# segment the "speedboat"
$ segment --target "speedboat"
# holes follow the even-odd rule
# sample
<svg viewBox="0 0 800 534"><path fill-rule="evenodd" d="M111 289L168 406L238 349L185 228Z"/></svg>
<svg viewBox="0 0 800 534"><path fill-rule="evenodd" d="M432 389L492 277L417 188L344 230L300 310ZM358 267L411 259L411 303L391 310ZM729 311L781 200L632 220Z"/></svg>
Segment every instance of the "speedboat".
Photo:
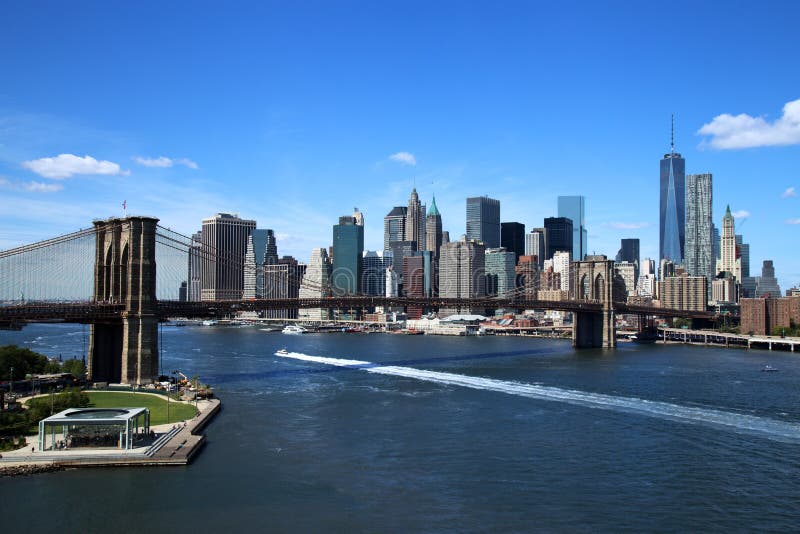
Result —
<svg viewBox="0 0 800 534"><path fill-rule="evenodd" d="M765 365L761 370L763 372L776 372L779 370L778 369L769 365Z"/></svg>
<svg viewBox="0 0 800 534"><path fill-rule="evenodd" d="M277 349L276 354L281 355L288 355L289 353L287 349L283 348L282 348L278 350Z"/></svg>
<svg viewBox="0 0 800 534"><path fill-rule="evenodd" d="M218 324L218 321L216 320L206 320L202 321L202 323L203 326L214 326Z"/></svg>
<svg viewBox="0 0 800 534"><path fill-rule="evenodd" d="M307 333L307 330L299 326L295 325L287 325L282 331L282 333L287 334L302 334Z"/></svg>

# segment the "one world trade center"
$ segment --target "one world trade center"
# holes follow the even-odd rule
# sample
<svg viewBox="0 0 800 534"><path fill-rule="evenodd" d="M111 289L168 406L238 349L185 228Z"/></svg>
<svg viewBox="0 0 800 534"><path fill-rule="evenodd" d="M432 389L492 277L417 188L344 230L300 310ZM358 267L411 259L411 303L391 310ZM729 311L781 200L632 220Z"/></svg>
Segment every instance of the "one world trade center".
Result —
<svg viewBox="0 0 800 534"><path fill-rule="evenodd" d="M684 256L685 230L685 160L674 149L674 119L673 122L670 153L666 154L660 162L660 259L667 259L677 264L682 263Z"/></svg>

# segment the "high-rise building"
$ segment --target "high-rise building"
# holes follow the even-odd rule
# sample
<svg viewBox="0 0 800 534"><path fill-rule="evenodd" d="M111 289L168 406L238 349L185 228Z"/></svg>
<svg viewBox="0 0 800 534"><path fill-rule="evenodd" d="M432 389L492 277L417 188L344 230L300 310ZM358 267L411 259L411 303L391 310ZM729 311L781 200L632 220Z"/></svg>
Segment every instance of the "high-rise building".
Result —
<svg viewBox="0 0 800 534"><path fill-rule="evenodd" d="M573 257L573 234L574 236L572 220L565 217L552 217L544 219L544 227L546 231L547 250L545 259L551 259L556 251L569 252L571 257Z"/></svg>
<svg viewBox="0 0 800 534"><path fill-rule="evenodd" d="M492 249L485 249L486 294L490 296L511 297L516 287L515 280L515 272L516 256L514 252L506 250L504 247Z"/></svg>
<svg viewBox="0 0 800 534"><path fill-rule="evenodd" d="M249 235L245 258L243 299L262 298L264 294L263 285L263 266L275 264L278 260L276 241L273 229L253 229Z"/></svg>
<svg viewBox="0 0 800 534"><path fill-rule="evenodd" d="M552 259L553 271L559 275L560 281L560 285L559 289L563 291L570 291L572 279L571 272L571 266L572 256L570 252L566 251L559 251L554 253Z"/></svg>
<svg viewBox="0 0 800 534"><path fill-rule="evenodd" d="M720 259L721 249L720 251L721 245L721 238L720 234L719 229L716 225L712 223L713 243L714 251L714 255L715 261Z"/></svg>
<svg viewBox="0 0 800 534"><path fill-rule="evenodd" d="M399 281L402 285L403 258L407 256L412 256L417 250L415 241L394 241L390 243L390 250L392 254L392 263L395 273L398 275Z"/></svg>
<svg viewBox="0 0 800 534"><path fill-rule="evenodd" d="M684 257L685 229L685 161L680 154L674 151L674 122L673 124L670 153L666 154L660 162L660 210L659 241L660 259L668 259L677 264L682 263Z"/></svg>
<svg viewBox="0 0 800 534"><path fill-rule="evenodd" d="M442 243L449 243L450 241L449 231L445 230L443 230L442 233Z"/></svg>
<svg viewBox="0 0 800 534"><path fill-rule="evenodd" d="M572 252L572 257L574 261L583 260L588 253L588 232L586 228L585 215L585 196L558 196L558 217L565 217L572 221L573 236L572 241L573 245Z"/></svg>
<svg viewBox="0 0 800 534"><path fill-rule="evenodd" d="M339 224L333 226L333 268L331 278L332 292L336 296L357 294L360 290L359 285L361 278L361 262L364 245L364 227L355 223L357 218L350 216L339 217Z"/></svg>
<svg viewBox="0 0 800 534"><path fill-rule="evenodd" d="M192 235L189 249L188 260L189 265L188 272L188 292L187 299L192 302L201 301L201 279L202 268L204 264L203 259L202 232L197 232Z"/></svg>
<svg viewBox="0 0 800 534"><path fill-rule="evenodd" d="M521 290L524 298L532 300L536 300L539 286L539 274L540 270L537 256L524 255L519 258L515 269L516 279L516 287Z"/></svg>
<svg viewBox="0 0 800 534"><path fill-rule="evenodd" d="M615 262L621 262L625 261L634 264L638 267L640 264L640 240L637 238L627 238L625 239L621 239L621 246L616 256Z"/></svg>
<svg viewBox="0 0 800 534"><path fill-rule="evenodd" d="M517 222L505 222L501 224L501 246L510 252L515 252L516 259L525 254L525 225Z"/></svg>
<svg viewBox="0 0 800 534"><path fill-rule="evenodd" d="M444 298L477 298L485 296L485 247L483 243L467 240L442 244L440 259L440 268L439 295ZM485 313L482 308L459 307L454 309L444 309L440 311L440 315L448 315L454 313ZM498 229L498 242L499 240L499 227Z"/></svg>
<svg viewBox="0 0 800 534"><path fill-rule="evenodd" d="M655 266L655 261L649 258L645 258L641 261L640 268L640 275L654 275L654 277L656 273Z"/></svg>
<svg viewBox="0 0 800 534"><path fill-rule="evenodd" d="M723 220L723 226L721 240L721 255L720 259L717 263L716 272L728 272L732 274L737 282L741 282L742 277L740 268L741 262L736 253L735 230L735 222L728 204Z"/></svg>
<svg viewBox="0 0 800 534"><path fill-rule="evenodd" d="M486 196L481 197L471 197L467 198L466 207L466 234L467 240L472 240L482 242L486 248L495 248L500 247L500 201Z"/></svg>
<svg viewBox="0 0 800 534"><path fill-rule="evenodd" d="M395 206L384 218L384 250L390 250L390 243L396 241L406 241L406 224L407 208L404 206Z"/></svg>
<svg viewBox="0 0 800 534"><path fill-rule="evenodd" d="M221 213L203 220L201 253L202 257L201 282L201 300L207 301L220 300L242 300L244 285L244 263L248 237L257 224L255 220L244 220L234 214Z"/></svg>
<svg viewBox="0 0 800 534"><path fill-rule="evenodd" d="M330 278L331 270L331 265L325 248L314 248L312 253L299 289L299 298L303 299L322 298L330 296L331 292ZM314 308L312 309L300 309L298 315L299 319L316 320L327 320L331 317L329 310L325 308Z"/></svg>
<svg viewBox="0 0 800 534"><path fill-rule="evenodd" d="M257 287L257 267L253 239L253 235L252 234L247 237L247 243L244 266L244 276L243 299L253 299L257 298L256 285Z"/></svg>
<svg viewBox="0 0 800 534"><path fill-rule="evenodd" d="M425 298L425 267L424 262L425 258L421 255L403 257L403 296L411 298ZM409 319L419 319L424 309L420 306L409 306L405 309Z"/></svg>
<svg viewBox="0 0 800 534"><path fill-rule="evenodd" d="M714 241L712 215L712 176L709 172L705 174L691 174L686 176L685 211L685 226L684 265L689 275L694 276L705 276L709 282L708 286L710 290L716 274L716 259L714 255Z"/></svg>
<svg viewBox="0 0 800 534"><path fill-rule="evenodd" d="M359 211L357 207L354 208L353 218L355 222L356 225L364 227L364 217L363 213Z"/></svg>
<svg viewBox="0 0 800 534"><path fill-rule="evenodd" d="M658 282L658 295L663 307L673 309L692 311L706 311L708 295L708 279L703 276L693 276L683 275L681 276L674 276L663 279Z"/></svg>
<svg viewBox="0 0 800 534"><path fill-rule="evenodd" d="M755 298L777 298L781 296L781 291L775 276L775 272L772 260L763 260L762 273L760 277L756 277L756 281Z"/></svg>
<svg viewBox="0 0 800 534"><path fill-rule="evenodd" d="M740 234L735 234L735 241L737 249L737 256L740 260L740 267L742 279L746 278L750 276L750 245L743 242L743 236Z"/></svg>
<svg viewBox="0 0 800 534"><path fill-rule="evenodd" d="M414 187L410 196L406 213L405 228L405 240L416 242L417 250L423 250L426 244L425 233L426 218L424 205L420 203L416 189Z"/></svg>
<svg viewBox="0 0 800 534"><path fill-rule="evenodd" d="M263 266L263 298L269 299L274 298L298 298L300 287L306 271L306 265L289 256L285 256ZM286 318L295 319L298 315L298 309L289 309L279 310L265 310L264 316L270 318Z"/></svg>
<svg viewBox="0 0 800 534"><path fill-rule="evenodd" d="M625 296L636 294L636 281L637 268L636 264L628 261L623 261L621 262L615 262L614 266L615 278L618 278L624 286L624 292Z"/></svg>
<svg viewBox="0 0 800 534"><path fill-rule="evenodd" d="M439 257L439 249L442 243L442 223L441 216L436 205L435 197L434 195L432 202L430 211L426 214L426 241L424 249L432 252L435 259Z"/></svg>
<svg viewBox="0 0 800 534"><path fill-rule="evenodd" d="M737 299L736 283L732 275L728 272L724 272L712 280L711 288L711 301L718 304L723 304L736 303Z"/></svg>
<svg viewBox="0 0 800 534"><path fill-rule="evenodd" d="M525 235L525 256L535 256L540 270L541 270L547 255L547 230L544 228L533 228L530 233Z"/></svg>
<svg viewBox="0 0 800 534"><path fill-rule="evenodd" d="M374 296L384 296L386 292L386 269L392 265L392 250L384 251L364 251L362 257L362 275L361 290L365 295Z"/></svg>

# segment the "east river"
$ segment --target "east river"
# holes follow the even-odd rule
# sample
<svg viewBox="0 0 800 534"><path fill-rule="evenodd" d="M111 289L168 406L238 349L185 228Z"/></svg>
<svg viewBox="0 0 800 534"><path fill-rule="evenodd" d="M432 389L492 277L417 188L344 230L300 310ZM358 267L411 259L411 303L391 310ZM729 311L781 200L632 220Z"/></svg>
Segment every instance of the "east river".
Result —
<svg viewBox="0 0 800 534"><path fill-rule="evenodd" d="M672 345L624 345L613 351L573 350L567 341L508 337L463 338L372 334L317 334L291 336L250 327L163 327L163 369L178 370L212 384L223 401L223 410L207 429L208 442L191 466L175 468L83 469L0 480L0 520L3 532L55 531L160 532L256 530L283 532L517 532L550 531L587 532L796 531L800 529L800 354ZM87 336L82 325L32 325L19 332L0 331L0 344L16 343L52 356L80 355ZM282 346L292 352L290 359L273 355ZM780 372L760 372L769 363Z"/></svg>

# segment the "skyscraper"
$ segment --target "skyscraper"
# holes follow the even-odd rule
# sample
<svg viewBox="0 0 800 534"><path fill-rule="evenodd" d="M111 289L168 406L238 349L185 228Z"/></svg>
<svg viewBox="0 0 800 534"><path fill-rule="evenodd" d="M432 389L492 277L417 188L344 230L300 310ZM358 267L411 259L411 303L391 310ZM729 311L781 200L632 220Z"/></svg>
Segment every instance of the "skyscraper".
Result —
<svg viewBox="0 0 800 534"><path fill-rule="evenodd" d="M533 228L530 233L525 235L525 255L530 256L535 256L539 269L541 269L546 258L547 250L547 238L546 240L547 230L544 228Z"/></svg>
<svg viewBox="0 0 800 534"><path fill-rule="evenodd" d="M569 251L556 251L552 257L553 269L554 272L559 274L560 280L560 289L563 291L570 291L571 287L571 270L570 265L572 256Z"/></svg>
<svg viewBox="0 0 800 534"><path fill-rule="evenodd" d="M485 296L485 248L483 244L474 241L466 240L443 244L440 257L440 271L439 296L446 298L469 298ZM439 314L444 316L453 313L485 313L484 309L463 307L454 309L442 309Z"/></svg>
<svg viewBox="0 0 800 534"><path fill-rule="evenodd" d="M307 266L290 256L285 256L272 263L265 263L263 267L263 298L298 298L300 286L304 277ZM264 317L271 318L298 318L298 309L285 309L283 310L265 310Z"/></svg>
<svg viewBox="0 0 800 534"><path fill-rule="evenodd" d="M273 229L252 229L248 241L245 258L243 299L262 298L264 294L263 287L263 271L264 265L274 265L278 260L276 241Z"/></svg>
<svg viewBox="0 0 800 534"><path fill-rule="evenodd" d="M513 251L508 251L503 247L495 249L486 249L485 254L486 290L486 294L490 296L511 297L516 288L515 281L515 274L516 256Z"/></svg>
<svg viewBox="0 0 800 534"><path fill-rule="evenodd" d="M775 276L775 272L772 260L763 260L762 273L761 277L756 277L756 285L755 294L756 298L781 298L781 291Z"/></svg>
<svg viewBox="0 0 800 534"><path fill-rule="evenodd" d="M467 198L466 209L466 239L482 242L486 248L496 248L500 246L500 201L486 196L480 197L471 197Z"/></svg>
<svg viewBox="0 0 800 534"><path fill-rule="evenodd" d="M201 253L202 257L201 282L201 300L238 300L242 298L244 283L244 263L248 237L257 224L255 220L244 220L234 214L221 213L203 220Z"/></svg>
<svg viewBox="0 0 800 534"><path fill-rule="evenodd" d="M553 255L558 251L569 252L571 257L573 257L573 227L572 220L566 217L550 217L544 219L544 227L546 231L547 242L546 259L552 259Z"/></svg>
<svg viewBox="0 0 800 534"><path fill-rule="evenodd" d="M384 218L384 250L390 250L392 241L406 241L406 222L407 208L404 206L395 206Z"/></svg>
<svg viewBox="0 0 800 534"><path fill-rule="evenodd" d="M426 244L425 239L425 207L420 203L416 188L413 189L409 199L405 222L405 232L406 240L417 242L417 250L423 250Z"/></svg>
<svg viewBox="0 0 800 534"><path fill-rule="evenodd" d="M356 223L358 218L350 216L339 217L339 224L333 226L333 268L331 276L332 291L335 296L359 293L359 284L361 277L361 262L364 246L364 227Z"/></svg>
<svg viewBox="0 0 800 534"><path fill-rule="evenodd" d="M621 240L621 246L616 256L615 261L620 262L626 261L634 264L638 267L640 263L640 240L637 238L626 238Z"/></svg>
<svg viewBox="0 0 800 534"><path fill-rule="evenodd" d="M434 196L432 201L431 208L426 217L426 241L424 249L432 252L435 259L439 257L439 249L442 243L442 223L441 216L436 205L435 196Z"/></svg>
<svg viewBox="0 0 800 534"><path fill-rule="evenodd" d="M691 174L686 177L685 218L685 268L690 276L705 276L708 280L708 288L712 288L712 282L716 274L716 259L714 255L714 242L712 208L712 174Z"/></svg>
<svg viewBox="0 0 800 534"><path fill-rule="evenodd" d="M741 262L741 271L742 279L750 277L750 245L743 242L743 236L740 234L735 234L735 241L737 248L737 257L739 257Z"/></svg>
<svg viewBox="0 0 800 534"><path fill-rule="evenodd" d="M684 257L685 229L685 161L680 154L674 151L674 120L673 122L671 141L671 150L660 162L660 210L659 241L660 259L668 259L677 264L681 263Z"/></svg>
<svg viewBox="0 0 800 534"><path fill-rule="evenodd" d="M325 248L314 248L312 252L306 271L299 289L299 298L322 298L330 296L330 279L331 265ZM322 320L327 320L330 316L329 310L325 308L316 308L314 309L300 309L298 315L299 319Z"/></svg>
<svg viewBox="0 0 800 534"><path fill-rule="evenodd" d="M525 225L517 222L505 222L501 224L501 246L510 252L514 252L517 258L525 254Z"/></svg>
<svg viewBox="0 0 800 534"><path fill-rule="evenodd" d="M189 250L188 289L188 293L187 297L189 301L201 301L201 274L204 263L202 257L203 250L202 245L202 232L197 232L191 236L191 242Z"/></svg>
<svg viewBox="0 0 800 534"><path fill-rule="evenodd" d="M384 251L364 251L362 257L362 275L361 290L365 295L374 296L384 296L386 288L385 284L386 278L386 269L392 265L392 250L386 250Z"/></svg>
<svg viewBox="0 0 800 534"><path fill-rule="evenodd" d="M572 259L576 261L581 260L588 254L588 233L585 224L585 196L558 196L558 217L565 217L571 219L573 227L572 250Z"/></svg>
<svg viewBox="0 0 800 534"><path fill-rule="evenodd" d="M741 273L740 269L741 263L737 258L736 252L735 231L735 222L728 204L723 220L723 225L720 249L720 259L717 263L716 272L728 272L732 274L737 282L741 283Z"/></svg>

